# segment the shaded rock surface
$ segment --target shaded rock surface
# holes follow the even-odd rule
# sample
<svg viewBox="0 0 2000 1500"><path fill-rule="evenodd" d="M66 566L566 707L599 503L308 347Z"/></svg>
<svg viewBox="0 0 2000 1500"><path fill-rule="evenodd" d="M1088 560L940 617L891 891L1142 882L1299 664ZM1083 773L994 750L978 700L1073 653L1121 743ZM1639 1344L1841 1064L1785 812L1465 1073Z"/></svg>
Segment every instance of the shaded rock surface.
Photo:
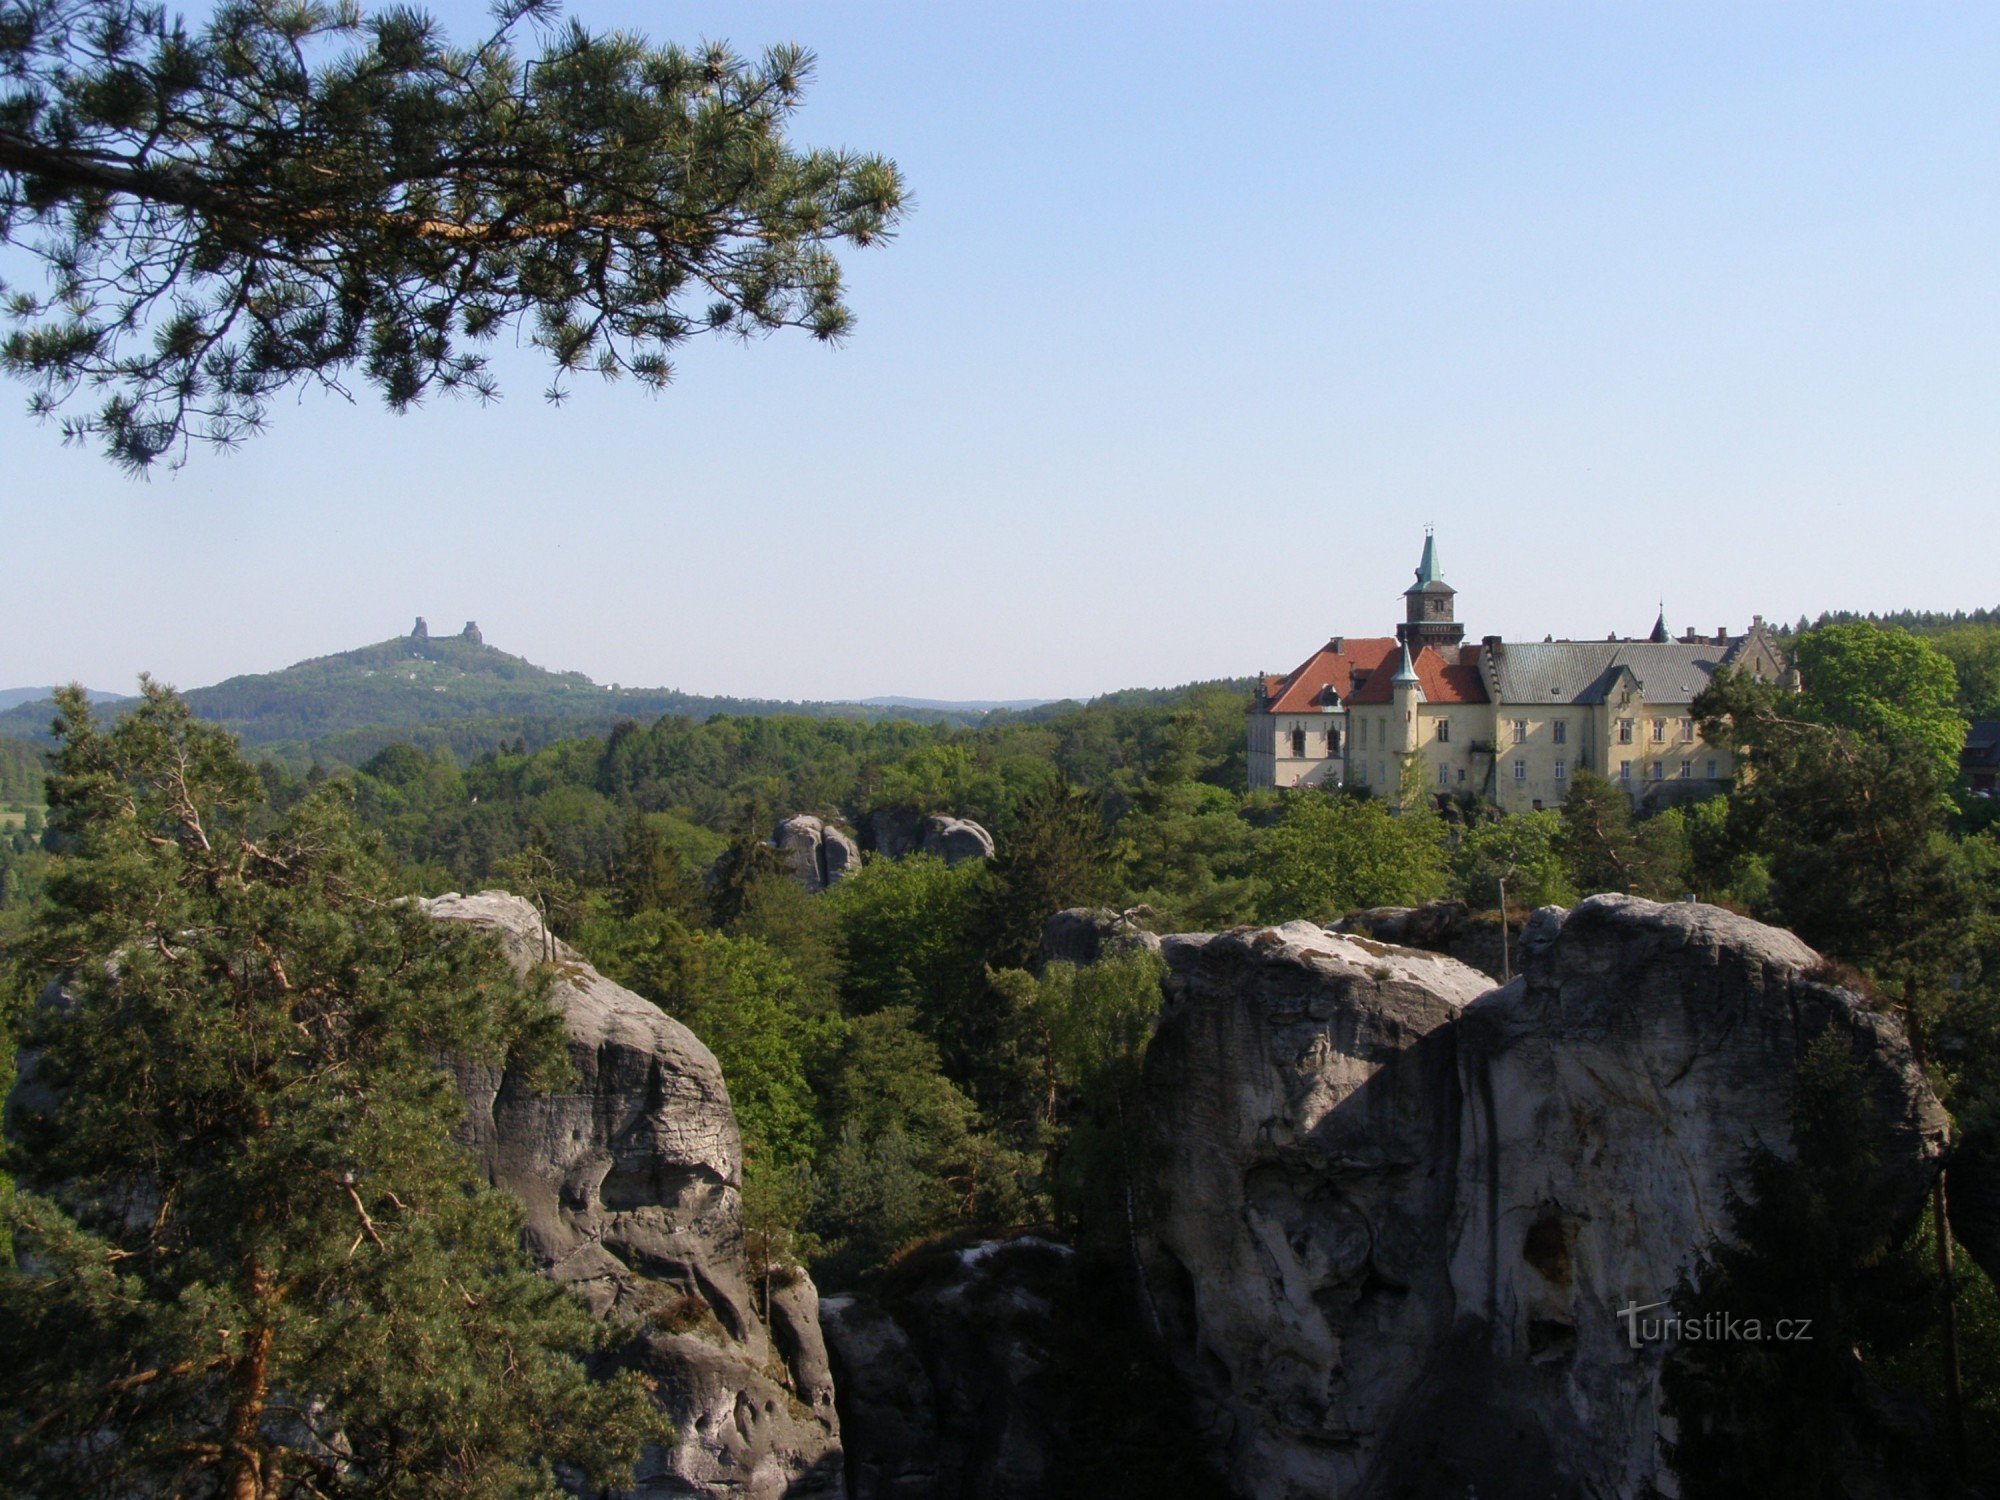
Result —
<svg viewBox="0 0 2000 1500"><path fill-rule="evenodd" d="M972 820L933 814L924 820L920 846L921 852L936 855L952 865L971 858L991 859L995 852L995 843L990 833L980 824Z"/></svg>
<svg viewBox="0 0 2000 1500"><path fill-rule="evenodd" d="M679 1434L672 1451L649 1449L639 1465L633 1497L773 1497L842 1494L838 1421L813 1285L803 1275L772 1295L769 1321L760 1316L742 1253L739 1132L716 1059L692 1033L653 1005L601 976L573 950L557 942L551 999L565 1019L578 1080L572 1092L535 1096L498 1068L458 1068L468 1105L467 1136L491 1179L526 1204L528 1247L546 1274L578 1291L595 1314L628 1333L618 1358L651 1376ZM505 892L441 896L424 903L430 916L490 928L522 970L544 958L546 937L532 905Z"/></svg>
<svg viewBox="0 0 2000 1500"><path fill-rule="evenodd" d="M1195 1449L1187 1417L1187 1395L1141 1333L1130 1285L1060 1243L1029 1235L959 1248L933 1247L894 1267L868 1294L827 1297L821 1312L836 1375L851 1500L1124 1500L1211 1500L1219 1488Z"/></svg>
<svg viewBox="0 0 2000 1500"><path fill-rule="evenodd" d="M1100 958L1138 951L1160 952L1162 939L1140 926L1131 915L1106 908L1078 908L1063 909L1049 916L1044 925L1038 957L1040 963L1065 962L1081 967L1097 962Z"/></svg>
<svg viewBox="0 0 2000 1500"><path fill-rule="evenodd" d="M1805 1045L1829 1027L1848 1034L1866 1071L1883 1170L1914 1214L1941 1148L1946 1118L1913 1064L1900 1030L1849 992L1811 978L1818 957L1792 936L1716 909L1612 896L1537 913L1523 935L1519 978L1502 989L1450 958L1304 925L1165 939L1167 1005L1145 1069L1160 1189L1148 1249L1149 1272L1177 1360L1200 1394L1209 1438L1226 1455L1233 1487L1256 1500L1356 1495L1633 1496L1660 1480L1658 1374L1664 1346L1630 1349L1618 1308L1663 1300L1694 1253L1727 1223L1727 1195L1754 1143L1786 1148L1785 1080Z"/></svg>
<svg viewBox="0 0 2000 1500"><path fill-rule="evenodd" d="M897 859L918 852L934 854L953 864L969 858L992 858L996 846L990 833L976 821L941 814L921 815L903 810L887 809L872 812L861 827L865 846L884 856Z"/></svg>
<svg viewBox="0 0 2000 1500"><path fill-rule="evenodd" d="M816 892L859 870L861 863L861 849L852 837L834 825L813 815L799 814L782 819L775 827L772 844L786 855L793 875L806 890Z"/></svg>

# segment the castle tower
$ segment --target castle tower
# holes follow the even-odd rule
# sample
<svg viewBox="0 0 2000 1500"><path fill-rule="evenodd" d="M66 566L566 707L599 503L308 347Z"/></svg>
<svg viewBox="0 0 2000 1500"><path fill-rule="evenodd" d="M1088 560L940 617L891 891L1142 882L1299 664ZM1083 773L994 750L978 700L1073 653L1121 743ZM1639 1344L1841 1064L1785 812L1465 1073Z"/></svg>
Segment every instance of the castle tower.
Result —
<svg viewBox="0 0 2000 1500"><path fill-rule="evenodd" d="M1398 669L1391 681L1391 700L1395 715L1396 750L1403 755L1413 754L1420 746L1416 710L1426 699L1412 657L1411 646L1406 638L1403 645Z"/></svg>
<svg viewBox="0 0 2000 1500"><path fill-rule="evenodd" d="M1434 537L1427 527L1422 556L1413 586L1405 591L1406 621L1397 628L1397 637L1413 652L1427 646L1447 655L1455 652L1463 639L1465 628L1455 620L1455 590L1443 581L1437 560Z"/></svg>

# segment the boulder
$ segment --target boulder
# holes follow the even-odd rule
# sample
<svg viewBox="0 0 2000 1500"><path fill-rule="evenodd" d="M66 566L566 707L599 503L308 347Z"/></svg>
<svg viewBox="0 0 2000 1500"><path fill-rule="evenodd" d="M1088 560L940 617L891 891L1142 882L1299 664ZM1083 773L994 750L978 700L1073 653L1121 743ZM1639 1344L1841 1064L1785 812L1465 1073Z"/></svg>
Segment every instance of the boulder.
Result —
<svg viewBox="0 0 2000 1500"><path fill-rule="evenodd" d="M995 851L994 839L986 829L975 821L942 815L932 815L923 821L920 847L922 852L939 856L949 865L973 858L991 859Z"/></svg>
<svg viewBox="0 0 2000 1500"><path fill-rule="evenodd" d="M780 820L774 831L771 844L786 855L792 873L807 891L816 892L860 869L861 849L852 837L819 817L805 814L797 814Z"/></svg>
<svg viewBox="0 0 2000 1500"><path fill-rule="evenodd" d="M824 884L831 885L860 870L862 862L862 849L852 836L832 825L824 825L820 853Z"/></svg>
<svg viewBox="0 0 2000 1500"><path fill-rule="evenodd" d="M1078 908L1056 911L1045 921L1038 957L1038 967L1051 962L1065 962L1082 968L1103 958L1136 951L1160 952L1161 938L1139 926L1131 914L1104 908Z"/></svg>
<svg viewBox="0 0 2000 1500"><path fill-rule="evenodd" d="M1305 925L1165 939L1166 1005L1146 1062L1145 1089L1159 1167L1146 1262L1167 1335L1237 1491L1256 1500L1358 1495L1641 1495L1660 1482L1659 1344L1633 1348L1620 1309L1664 1300L1697 1251L1729 1223L1729 1195L1754 1144L1788 1148L1785 1083L1802 1049L1829 1027L1851 1038L1869 1083L1880 1162L1910 1214L1918 1211L1947 1127L1896 1023L1819 975L1818 957L1792 936L1714 908L1611 896L1537 913L1523 936L1520 977L1501 989L1449 957Z"/></svg>
<svg viewBox="0 0 2000 1500"><path fill-rule="evenodd" d="M772 844L785 855L792 874L807 891L819 891L825 884L820 858L820 852L824 834L824 824L820 818L802 814L780 819L773 833Z"/></svg>
<svg viewBox="0 0 2000 1500"><path fill-rule="evenodd" d="M549 996L564 1018L577 1077L570 1092L533 1095L499 1067L457 1067L468 1105L466 1138L492 1180L526 1205L526 1242L537 1264L625 1334L616 1358L651 1378L679 1436L671 1450L648 1449L638 1468L633 1500L691 1496L761 1500L843 1492L838 1420L813 1287L803 1273L771 1294L768 1318L761 1313L746 1270L741 1217L741 1146L733 1112L717 1060L691 1032L647 1001L602 977L570 947L547 937L531 904L501 891L439 897L424 903L431 917L488 928L522 970L551 956L556 975Z"/></svg>
<svg viewBox="0 0 2000 1500"><path fill-rule="evenodd" d="M863 838L866 847L888 858L900 858L917 850L922 842L924 820L919 814L899 809L883 809L871 812L863 824Z"/></svg>
<svg viewBox="0 0 2000 1500"><path fill-rule="evenodd" d="M1372 937L1380 941L1407 946L1442 950L1448 947L1448 941L1466 920L1469 910L1465 903L1458 901L1433 901L1417 907L1377 907L1350 912L1333 930Z"/></svg>

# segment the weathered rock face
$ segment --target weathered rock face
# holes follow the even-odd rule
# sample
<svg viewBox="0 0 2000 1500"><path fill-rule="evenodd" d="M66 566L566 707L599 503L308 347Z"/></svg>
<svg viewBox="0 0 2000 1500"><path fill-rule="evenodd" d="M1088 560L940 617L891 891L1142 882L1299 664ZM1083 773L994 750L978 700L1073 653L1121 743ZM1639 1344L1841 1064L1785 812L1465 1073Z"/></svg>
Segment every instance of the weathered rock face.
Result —
<svg viewBox="0 0 2000 1500"><path fill-rule="evenodd" d="M815 816L800 814L783 819L777 824L772 841L775 847L786 854L793 874L808 891L818 891L859 870L861 863L861 850L852 837L833 825Z"/></svg>
<svg viewBox="0 0 2000 1500"><path fill-rule="evenodd" d="M1100 958L1138 951L1160 952L1161 939L1124 914L1107 908L1067 908L1051 915L1044 924L1039 953L1040 963L1065 962L1080 967L1097 962Z"/></svg>
<svg viewBox="0 0 2000 1500"><path fill-rule="evenodd" d="M933 814L924 820L920 851L940 857L950 864L973 858L991 859L995 852L995 844L991 835L982 825L970 820Z"/></svg>
<svg viewBox="0 0 2000 1500"><path fill-rule="evenodd" d="M975 821L938 814L923 816L888 808L870 813L863 828L867 846L887 858L900 858L915 852L931 853L953 864L968 858L992 858L996 846L990 833Z"/></svg>
<svg viewBox="0 0 2000 1500"><path fill-rule="evenodd" d="M1214 1500L1223 1491L1193 1432L1187 1387L1162 1360L1125 1267L1032 1234L960 1248L933 1246L902 1259L873 1281L867 1294L826 1298L822 1312L837 1379L851 1500Z"/></svg>
<svg viewBox="0 0 2000 1500"><path fill-rule="evenodd" d="M1786 1145L1785 1081L1802 1048L1828 1027L1850 1035L1868 1076L1882 1161L1914 1213L1940 1150L1946 1124L1894 1024L1845 991L1807 978L1817 957L1791 936L1711 908L1597 896L1570 912L1539 912L1524 936L1520 978L1500 989L1453 960L1302 925L1165 940L1168 1004L1147 1061L1147 1101L1158 1135L1160 1203L1149 1248L1150 1273L1182 1366L1201 1392L1236 1488L1261 1500L1358 1495L1641 1495L1658 1477L1658 1345L1631 1349L1618 1308L1663 1300L1694 1253L1727 1223L1726 1197L1752 1144Z"/></svg>
<svg viewBox="0 0 2000 1500"><path fill-rule="evenodd" d="M914 813L891 809L870 812L863 826L864 842L868 848L887 858L901 858L919 848L923 835L923 818Z"/></svg>
<svg viewBox="0 0 2000 1500"><path fill-rule="evenodd" d="M1048 1369L1058 1339L1056 1303L1068 1293L1075 1252L1043 1239L1024 1238L935 1253L918 1283L890 1300L829 1297L822 1305L822 1318L838 1381L847 1448L849 1500L926 1500L947 1496L976 1500L1037 1500L1053 1491L1065 1396Z"/></svg>
<svg viewBox="0 0 2000 1500"><path fill-rule="evenodd" d="M629 1332L620 1357L652 1376L680 1437L672 1451L649 1450L639 1466L634 1498L832 1496L842 1493L838 1423L813 1286L804 1276L773 1294L767 1323L748 1284L742 1244L739 1136L721 1072L712 1054L687 1029L641 998L605 979L568 947L557 942L552 1000L564 1017L578 1078L573 1092L536 1096L494 1067L458 1070L469 1107L466 1133L492 1180L526 1204L528 1246L546 1274L578 1291L595 1314ZM490 928L523 970L543 957L545 937L533 907L516 896L490 892L426 901L430 916Z"/></svg>

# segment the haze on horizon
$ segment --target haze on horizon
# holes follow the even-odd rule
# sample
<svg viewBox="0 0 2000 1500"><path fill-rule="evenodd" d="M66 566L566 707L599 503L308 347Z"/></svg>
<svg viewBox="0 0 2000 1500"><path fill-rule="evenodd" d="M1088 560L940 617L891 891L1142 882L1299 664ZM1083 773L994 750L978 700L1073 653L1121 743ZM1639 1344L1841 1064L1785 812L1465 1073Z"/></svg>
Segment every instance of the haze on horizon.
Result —
<svg viewBox="0 0 2000 1500"><path fill-rule="evenodd" d="M1682 6L1015 7L985 15L914 5L711 4L664 11L628 0L572 0L576 18L685 40L804 41L821 57L795 136L890 153L908 174L917 206L896 244L846 260L858 330L838 352L795 337L687 350L667 395L583 382L559 410L539 399L547 374L526 352L502 356L497 407L444 401L404 418L314 395L278 408L267 436L139 484L25 416L25 386L0 385L0 513L13 566L0 602L0 688L72 679L123 692L142 669L187 688L385 639L423 613L437 633L477 618L492 645L603 682L777 698L1021 699L1288 669L1329 633L1387 634L1430 522L1471 635L1643 634L1662 598L1675 631L1844 608L1968 608L2000 602L1993 519L2000 485L2000 10ZM456 38L478 32L482 8L460 0L434 8Z"/></svg>

